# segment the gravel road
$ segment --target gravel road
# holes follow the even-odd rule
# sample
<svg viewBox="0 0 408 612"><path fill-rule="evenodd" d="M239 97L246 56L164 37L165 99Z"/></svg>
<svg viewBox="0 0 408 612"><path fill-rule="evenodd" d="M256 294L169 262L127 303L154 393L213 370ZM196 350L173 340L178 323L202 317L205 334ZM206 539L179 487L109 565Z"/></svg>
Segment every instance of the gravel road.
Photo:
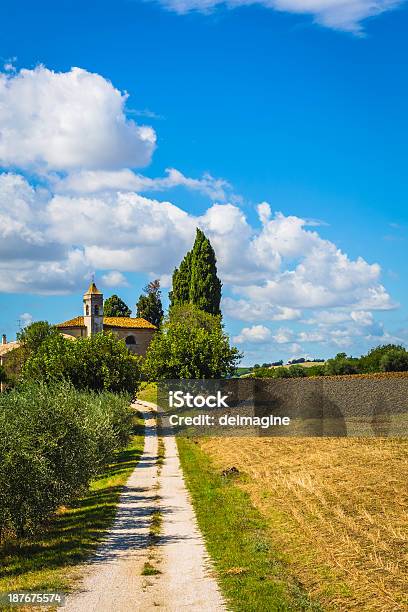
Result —
<svg viewBox="0 0 408 612"><path fill-rule="evenodd" d="M116 518L112 528L94 556L84 567L83 579L76 592L68 597L64 609L68 612L116 612L162 610L174 612L189 610L200 612L219 612L227 609L216 583L202 537L198 529L190 498L185 486L174 437L164 437L165 459L162 466L157 465L158 439L153 413L154 405L139 401L136 406L144 415L146 427L145 445L143 454L138 465L126 484L119 503ZM160 536L153 540L149 534L153 513L160 511L162 519ZM146 562L160 573L147 576L142 574Z"/></svg>

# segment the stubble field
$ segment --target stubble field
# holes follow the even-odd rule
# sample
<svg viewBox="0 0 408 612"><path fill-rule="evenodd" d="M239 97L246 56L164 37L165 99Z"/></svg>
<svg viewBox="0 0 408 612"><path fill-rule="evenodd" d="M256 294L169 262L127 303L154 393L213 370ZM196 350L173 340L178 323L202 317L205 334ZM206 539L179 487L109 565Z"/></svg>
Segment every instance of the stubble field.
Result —
<svg viewBox="0 0 408 612"><path fill-rule="evenodd" d="M200 445L219 471L235 466L241 472L236 483L250 495L252 503L268 521L271 542L301 586L326 610L391 611L408 610L408 488L407 484L408 462L408 440L355 438L298 439L218 438L201 440Z"/></svg>

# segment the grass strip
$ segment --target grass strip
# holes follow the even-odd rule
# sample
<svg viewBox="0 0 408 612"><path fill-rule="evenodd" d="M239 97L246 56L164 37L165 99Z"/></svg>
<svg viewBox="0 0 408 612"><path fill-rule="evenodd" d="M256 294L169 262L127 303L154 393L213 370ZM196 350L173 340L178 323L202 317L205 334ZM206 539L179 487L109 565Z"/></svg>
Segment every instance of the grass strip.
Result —
<svg viewBox="0 0 408 612"><path fill-rule="evenodd" d="M149 402L157 404L157 383L153 382L154 383L148 382L143 382L137 394L137 398L143 401Z"/></svg>
<svg viewBox="0 0 408 612"><path fill-rule="evenodd" d="M310 600L302 588L290 575L286 566L270 539L267 522L252 505L248 495L234 483L234 478L224 477L216 471L207 455L191 440L180 437L177 441L182 466L188 488L191 494L199 526L205 539L208 551L212 559L218 575L218 582L229 604L231 610L238 612L258 612L321 611L320 606Z"/></svg>
<svg viewBox="0 0 408 612"><path fill-rule="evenodd" d="M32 591L69 591L75 578L79 577L76 572L78 564L84 561L93 553L113 522L122 488L137 464L143 451L144 430L143 421L136 417L132 440L126 449L117 453L113 461L99 477L92 482L88 493L74 502L70 507L61 509L45 527L42 533L34 539L7 542L0 550L0 592L25 590Z"/></svg>

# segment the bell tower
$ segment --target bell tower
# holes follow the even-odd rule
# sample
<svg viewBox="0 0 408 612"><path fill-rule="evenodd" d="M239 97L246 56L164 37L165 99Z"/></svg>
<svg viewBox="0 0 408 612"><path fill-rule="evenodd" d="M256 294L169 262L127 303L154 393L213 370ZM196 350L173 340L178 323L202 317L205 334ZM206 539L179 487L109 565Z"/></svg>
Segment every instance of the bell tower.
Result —
<svg viewBox="0 0 408 612"><path fill-rule="evenodd" d="M93 280L88 289L84 295L83 301L84 305L84 323L87 329L87 335L88 337L92 335L103 331L103 295L97 288Z"/></svg>

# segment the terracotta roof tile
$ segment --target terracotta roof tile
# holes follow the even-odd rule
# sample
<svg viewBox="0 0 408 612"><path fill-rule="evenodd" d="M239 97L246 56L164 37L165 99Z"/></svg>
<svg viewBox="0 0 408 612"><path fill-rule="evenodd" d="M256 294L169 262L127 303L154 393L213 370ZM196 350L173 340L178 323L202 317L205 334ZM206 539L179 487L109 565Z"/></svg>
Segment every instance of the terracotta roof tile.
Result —
<svg viewBox="0 0 408 612"><path fill-rule="evenodd" d="M81 327L85 327L84 321L84 317L82 316L77 316L77 317L56 325L57 328L64 328Z"/></svg>
<svg viewBox="0 0 408 612"><path fill-rule="evenodd" d="M0 344L0 356L2 356L15 349L19 347L21 343L17 341L13 341L6 344Z"/></svg>
<svg viewBox="0 0 408 612"><path fill-rule="evenodd" d="M104 327L109 328L115 327L120 328L145 329L157 329L154 325L142 318L118 317L104 317L103 321L104 323ZM85 326L83 316L79 316L56 325L57 328L84 328Z"/></svg>
<svg viewBox="0 0 408 612"><path fill-rule="evenodd" d="M137 328L156 329L156 326L155 326L146 320L142 318L120 317L104 317L104 326L112 327L133 328Z"/></svg>

